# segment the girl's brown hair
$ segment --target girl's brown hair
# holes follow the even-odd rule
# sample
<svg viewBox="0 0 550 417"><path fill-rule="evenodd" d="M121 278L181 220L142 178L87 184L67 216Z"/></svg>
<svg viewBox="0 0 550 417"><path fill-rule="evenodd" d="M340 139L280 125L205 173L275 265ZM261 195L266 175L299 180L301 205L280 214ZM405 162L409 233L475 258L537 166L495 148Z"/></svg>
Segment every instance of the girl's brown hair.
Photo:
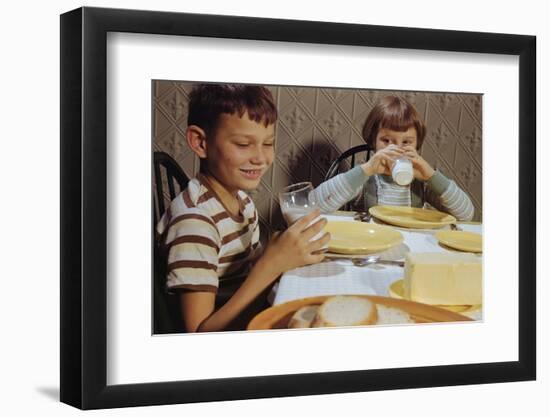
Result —
<svg viewBox="0 0 550 417"><path fill-rule="evenodd" d="M189 100L188 125L196 125L203 129L208 137L214 135L219 121L219 117L222 113L237 114L241 118L246 111L250 119L258 123L262 123L266 126L276 123L277 117L277 110L271 93L266 87L260 86L233 84L197 84L191 92Z"/></svg>
<svg viewBox="0 0 550 417"><path fill-rule="evenodd" d="M379 130L383 128L396 131L403 132L407 130L411 127L415 128L417 135L417 149L421 148L426 132L426 127L415 107L403 98L394 95L390 95L383 98L376 104L369 114L363 127L362 136L366 143L374 150L376 146L376 138Z"/></svg>

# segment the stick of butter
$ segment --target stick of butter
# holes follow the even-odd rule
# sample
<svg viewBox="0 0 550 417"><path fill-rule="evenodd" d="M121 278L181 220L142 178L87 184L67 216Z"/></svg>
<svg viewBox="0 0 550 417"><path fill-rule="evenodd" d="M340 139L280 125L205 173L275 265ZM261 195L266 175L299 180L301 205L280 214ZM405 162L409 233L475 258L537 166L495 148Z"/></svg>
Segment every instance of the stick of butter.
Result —
<svg viewBox="0 0 550 417"><path fill-rule="evenodd" d="M406 253L405 262L404 295L411 300L428 304L443 305L478 305L482 303L482 262L481 257L470 253Z"/></svg>

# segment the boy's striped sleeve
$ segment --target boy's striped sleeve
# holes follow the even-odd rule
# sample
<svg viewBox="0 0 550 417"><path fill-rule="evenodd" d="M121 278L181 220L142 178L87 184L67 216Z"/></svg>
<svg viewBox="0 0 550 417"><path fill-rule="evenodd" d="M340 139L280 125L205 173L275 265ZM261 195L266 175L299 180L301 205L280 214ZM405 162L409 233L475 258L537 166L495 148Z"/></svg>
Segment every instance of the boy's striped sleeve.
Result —
<svg viewBox="0 0 550 417"><path fill-rule="evenodd" d="M169 227L166 237L166 247L168 255L167 276L167 289L172 290L181 290L217 292L219 283L218 272L219 255L221 243L218 231L212 219L200 213L189 213L175 218Z"/></svg>

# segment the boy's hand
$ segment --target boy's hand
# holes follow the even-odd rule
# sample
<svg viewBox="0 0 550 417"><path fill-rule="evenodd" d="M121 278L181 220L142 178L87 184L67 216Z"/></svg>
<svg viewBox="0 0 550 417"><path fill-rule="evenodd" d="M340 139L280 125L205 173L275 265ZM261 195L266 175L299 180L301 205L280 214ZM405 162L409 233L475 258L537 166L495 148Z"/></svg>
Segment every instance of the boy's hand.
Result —
<svg viewBox="0 0 550 417"><path fill-rule="evenodd" d="M435 171L425 159L420 156L414 146L411 145L403 147L404 155L408 157L411 161L413 165L414 177L422 181L426 181L430 179L434 175Z"/></svg>
<svg viewBox="0 0 550 417"><path fill-rule="evenodd" d="M395 145L390 145L378 151L365 163L361 165L363 170L366 175L371 176L376 174L380 174L391 175L391 170L396 159L404 155L404 150L399 147Z"/></svg>
<svg viewBox="0 0 550 417"><path fill-rule="evenodd" d="M274 236L267 246L261 260L266 262L266 264L277 276L289 270L302 266L321 262L324 258L323 254L315 253L322 249L330 240L330 235L327 233L320 239L310 242L310 239L319 233L327 223L327 220L323 218L308 227L309 223L320 215L320 210L316 210L301 218L292 225L285 231Z"/></svg>

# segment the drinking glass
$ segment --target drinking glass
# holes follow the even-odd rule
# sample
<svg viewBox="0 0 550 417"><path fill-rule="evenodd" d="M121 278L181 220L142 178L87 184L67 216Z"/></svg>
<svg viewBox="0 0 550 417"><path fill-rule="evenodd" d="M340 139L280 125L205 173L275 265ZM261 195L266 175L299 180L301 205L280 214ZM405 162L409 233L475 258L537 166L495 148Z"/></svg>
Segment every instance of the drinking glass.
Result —
<svg viewBox="0 0 550 417"><path fill-rule="evenodd" d="M395 162L392 169L392 177L394 181L399 185L404 186L410 184L414 178L414 173L412 163L410 159L404 157L402 158L398 158Z"/></svg>
<svg viewBox="0 0 550 417"><path fill-rule="evenodd" d="M316 208L318 204L313 193L313 187L311 182L301 182L285 187L279 194L279 201L282 213L288 226L290 226L300 218L308 214Z"/></svg>
<svg viewBox="0 0 550 417"><path fill-rule="evenodd" d="M283 216L288 226L290 226L302 217L310 213L318 207L318 202L313 191L313 187L311 182L301 182L285 187L279 194L279 202ZM319 239L324 235L324 231L322 230L310 240L313 241ZM317 222L321 218L320 216L311 221L308 227Z"/></svg>

